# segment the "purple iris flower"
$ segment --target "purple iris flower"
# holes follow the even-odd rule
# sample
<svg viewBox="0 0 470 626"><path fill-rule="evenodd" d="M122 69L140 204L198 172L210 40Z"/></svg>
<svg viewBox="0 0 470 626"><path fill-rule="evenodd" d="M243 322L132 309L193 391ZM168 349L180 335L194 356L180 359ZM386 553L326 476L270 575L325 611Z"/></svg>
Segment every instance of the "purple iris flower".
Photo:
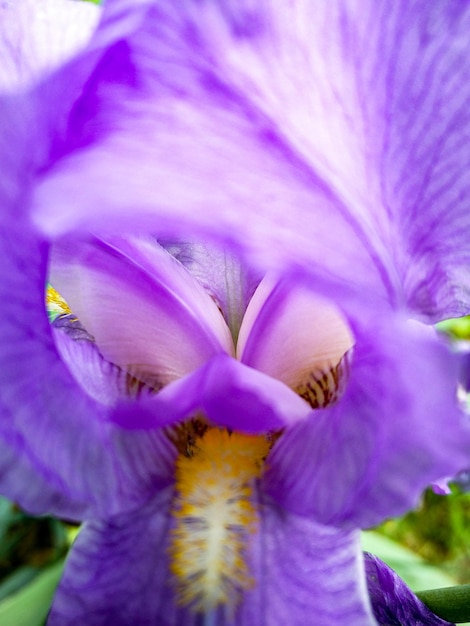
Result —
<svg viewBox="0 0 470 626"><path fill-rule="evenodd" d="M457 361L427 323L470 312L468 284L468 29L470 13L465 2L398 1L299 2L108 0L95 33L81 29L66 63L31 53L24 27L38 5L25 1L22 12L6 1L0 9L19 34L11 46L11 29L2 30L2 50L11 62L2 68L1 281L3 312L0 322L0 483L2 491L33 513L48 513L86 522L72 550L49 617L49 623L192 625L376 624L367 589L358 531L409 509L427 484L468 467L469 433L457 401ZM60 315L50 326L46 315L44 289L48 281L47 301ZM420 624L414 608L408 623Z"/></svg>

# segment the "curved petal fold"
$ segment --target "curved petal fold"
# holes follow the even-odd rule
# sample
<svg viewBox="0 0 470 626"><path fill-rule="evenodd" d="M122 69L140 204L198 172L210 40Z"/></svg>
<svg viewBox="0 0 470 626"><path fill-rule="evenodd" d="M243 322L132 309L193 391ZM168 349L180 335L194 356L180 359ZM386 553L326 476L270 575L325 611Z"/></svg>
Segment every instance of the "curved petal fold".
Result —
<svg viewBox="0 0 470 626"><path fill-rule="evenodd" d="M66 364L70 373L88 395L98 402L109 407L113 407L124 398L128 399L138 395L145 385L134 379L127 373L115 365L105 360L99 351L94 341L86 332L76 319L70 320L70 315L57 320L53 325L53 332L54 342L62 359Z"/></svg>
<svg viewBox="0 0 470 626"><path fill-rule="evenodd" d="M432 330L419 324L387 319L368 327L368 334L362 335L355 328L357 341L350 369L350 378L343 396L335 405L312 413L306 420L290 429L277 442L270 456L265 487L282 506L299 513L314 516L319 522L341 526L367 528L380 522L385 518L396 516L415 505L422 490L430 483L467 467L470 429L457 404L455 358L435 336Z"/></svg>
<svg viewBox="0 0 470 626"><path fill-rule="evenodd" d="M47 245L37 239L24 223L9 219L4 212L0 246L3 261L0 287L3 310L0 325L0 442L4 451L0 463L3 493L29 511L41 514L47 512L71 518L96 513L102 515L129 508L147 498L153 490L170 481L174 456L173 446L161 435L154 433L126 433L114 426L109 416L113 409L91 397L77 382L59 356L45 310L44 300L45 294ZM77 367L79 362L94 369L96 375L103 375L103 362L89 355L89 342L75 342L65 336Z"/></svg>
<svg viewBox="0 0 470 626"><path fill-rule="evenodd" d="M280 382L225 355L220 355L215 357L201 368L181 379L170 384L153 397L140 400L138 405L123 402L116 408L111 417L114 422L126 429L154 429L181 421L201 411L212 423L239 431L256 434L264 434L270 431L277 431L305 419L311 411L310 406L296 394Z"/></svg>

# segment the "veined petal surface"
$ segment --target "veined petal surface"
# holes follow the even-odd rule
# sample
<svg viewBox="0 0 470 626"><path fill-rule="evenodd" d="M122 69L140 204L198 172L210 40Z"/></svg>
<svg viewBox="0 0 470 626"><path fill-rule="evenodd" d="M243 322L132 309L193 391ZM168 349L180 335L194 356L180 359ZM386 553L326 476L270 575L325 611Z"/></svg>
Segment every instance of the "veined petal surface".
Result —
<svg viewBox="0 0 470 626"><path fill-rule="evenodd" d="M171 492L163 494L137 512L117 516L107 522L92 522L86 525L73 547L49 617L48 626L63 626L82 622L94 626L138 624L144 626L158 624L162 626L200 626L206 624L217 626L280 626L288 623L294 626L303 626L310 621L325 626L336 626L344 621L353 626L375 626L366 589L362 558L356 534L325 528L303 518L285 514L266 503L261 510L260 531L252 540L247 553L255 583L233 614L223 606L206 616L192 614L175 602L174 589L168 565L167 536L171 521L168 515ZM130 578L121 576L123 571L133 572Z"/></svg>
<svg viewBox="0 0 470 626"><path fill-rule="evenodd" d="M468 45L467 36L470 12L465 2L395 1L392 10L386 0L334 1L318 6L304 0L292 5L268 0L255 6L250 2L149 2L141 5L137 30L106 50L71 114L68 130L36 197L35 214L39 224L50 234L77 228L106 226L112 217L115 227L198 228L229 241L235 239L257 255L260 263L300 263L311 273L319 272L356 286L360 293L413 309L417 315L431 319L465 313L468 308L468 152L465 140L469 130ZM132 4L109 2L98 38L116 29L115 7L119 6L123 21ZM77 172L86 183L81 194L73 194ZM72 153L78 143L87 149Z"/></svg>

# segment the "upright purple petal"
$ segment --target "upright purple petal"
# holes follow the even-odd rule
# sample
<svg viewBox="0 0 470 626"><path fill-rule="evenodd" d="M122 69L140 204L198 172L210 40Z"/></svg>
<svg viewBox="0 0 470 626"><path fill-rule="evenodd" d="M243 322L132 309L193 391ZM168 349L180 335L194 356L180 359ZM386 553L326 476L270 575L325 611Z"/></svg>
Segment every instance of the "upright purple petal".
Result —
<svg viewBox="0 0 470 626"><path fill-rule="evenodd" d="M260 272L251 267L229 249L217 247L202 243L164 240L158 241L195 276L213 298L220 308L233 334L236 339L246 309L253 294L262 277Z"/></svg>
<svg viewBox="0 0 470 626"><path fill-rule="evenodd" d="M263 263L281 260L304 264L311 273L326 269L372 297L386 297L394 305L407 306L429 319L465 313L468 306L467 252L468 154L464 138L468 132L468 45L466 37L470 12L464 2L395 2L391 11L387 1L331 2L317 7L306 1L292 6L268 1L255 8L249 3L187 2L159 2L136 8L124 2L109 6L96 41L104 41L116 28L116 6L126 27L131 12L137 29L117 45L109 47L73 110L60 154L70 154L55 165L36 196L36 218L48 233L60 233L76 227L107 226L111 217L115 225L162 229L197 227L256 252ZM81 194L73 194L77 172L85 183ZM78 142L87 148L76 155L69 152Z"/></svg>
<svg viewBox="0 0 470 626"><path fill-rule="evenodd" d="M191 3L161 3L153 5L146 14L144 27L107 52L71 113L68 132L62 140L61 155L65 155L46 176L36 198L36 218L50 235L76 228L107 228L112 217L114 227L168 232L178 224L183 238L194 225L227 240L236 237L245 246L261 253L265 263L287 248L290 256L316 258L339 275L381 296L391 288L386 259L381 258L382 244L368 232L368 227L351 217L351 212L330 184L325 183L286 133L281 121L262 108L258 93L240 87L243 73L238 62L232 67L230 59L243 55L243 67L257 52L260 59L295 40L300 23L312 23L310 10L302 6L298 19L285 34L280 26L284 18L268 5L259 27L246 37L237 35L230 16L214 3L202 11ZM80 195L69 193L77 171L86 182ZM219 61L215 63L210 46L216 45ZM77 143L85 148L75 155L70 152ZM271 66L259 69L270 75ZM234 20L240 10L234 8ZM328 214L328 223L320 216ZM94 90L99 80L99 93Z"/></svg>

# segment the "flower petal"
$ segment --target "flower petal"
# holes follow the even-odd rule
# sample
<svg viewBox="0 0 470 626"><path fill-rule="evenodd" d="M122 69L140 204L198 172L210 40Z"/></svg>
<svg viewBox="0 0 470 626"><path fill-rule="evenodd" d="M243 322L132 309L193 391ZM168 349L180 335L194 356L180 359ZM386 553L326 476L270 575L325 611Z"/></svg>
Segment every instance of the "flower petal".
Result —
<svg viewBox="0 0 470 626"><path fill-rule="evenodd" d="M115 238L107 241L97 240L82 243L72 240L54 248L50 279L53 285L65 299L73 312L84 326L94 337L104 357L157 389L195 369L217 353L234 351L229 330L215 304L189 272L162 248L150 240L134 240Z"/></svg>
<svg viewBox="0 0 470 626"><path fill-rule="evenodd" d="M351 349L354 342L351 332L345 319L334 305L301 285L296 284L291 280L281 280L269 275L264 278L251 299L243 321L237 346L237 356L243 362L282 381L291 388L296 389L313 375L318 378L336 367L347 351Z"/></svg>
<svg viewBox="0 0 470 626"><path fill-rule="evenodd" d="M0 56L2 60L0 71L0 91L8 91L29 86L42 78L86 45L96 27L102 10L94 4L69 0L20 0L6 0L0 4Z"/></svg>
<svg viewBox="0 0 470 626"><path fill-rule="evenodd" d="M364 556L368 587L374 614L379 626L452 626L450 623L438 617L420 600L394 571L374 555L365 552Z"/></svg>
<svg viewBox="0 0 470 626"><path fill-rule="evenodd" d="M90 335L85 331L76 318L70 320L71 316L66 316L58 319L53 325L53 335L55 344L62 359L67 365L70 372L86 393L100 403L112 407L124 398L128 399L134 395L132 385L136 384L128 374L103 358ZM140 384L136 392L144 385Z"/></svg>
<svg viewBox="0 0 470 626"><path fill-rule="evenodd" d="M112 408L92 399L76 381L58 354L44 307L47 245L28 229L27 223L9 217L7 207L4 203L0 233L1 267L0 294L3 308L0 323L0 440L3 453L0 462L2 492L32 513L50 512L73 518L93 512L102 515L125 509L143 500L158 486L170 482L175 449L162 435L151 433L125 433L113 425L110 416ZM105 376L103 361L91 358L86 343L69 340L74 360L92 368L97 376Z"/></svg>
<svg viewBox="0 0 470 626"><path fill-rule="evenodd" d="M77 538L68 557L63 577L57 591L48 621L48 626L68 626L73 623L85 623L90 626L109 625L122 626L131 624L148 625L157 623L163 626L191 623L186 621L177 621L179 611L174 605L174 596L170 585L166 547L167 535L171 521L168 515L172 490L168 488L140 509L108 519L89 522L84 526Z"/></svg>
<svg viewBox="0 0 470 626"><path fill-rule="evenodd" d="M283 97L304 102L305 84L301 80L302 98L298 98L298 66L279 52L292 45L294 53L301 55L305 45L309 62L322 57L322 52L316 49L314 33L304 32L302 24L323 26L307 3L300 5L295 20L285 19L284 10L271 2L253 13L253 24L260 25L247 36L239 34L234 24L248 19L245 5L225 11L222 4L212 2L202 9L196 3L154 3L145 15L143 27L107 51L69 117L68 133L57 138L63 147L53 155L69 155L44 170L43 184L36 194L35 213L38 223L51 236L77 228L107 231L112 220L113 228L166 233L177 230L183 238L195 227L226 241L234 240L258 254L259 263L300 260L325 266L334 275L382 298L393 288L387 252L361 211L358 220L336 188L324 181L309 160L309 152L298 138L323 125L325 111L315 102L311 123L294 134L277 113L286 106ZM269 76L277 87L282 82L281 103L270 101L277 96L272 88L266 103L261 99ZM78 174L86 183L79 194L72 193ZM260 87L253 90L253 77L245 72L255 71ZM367 204L377 204L367 189ZM102 33L111 28L105 15ZM281 71L286 70L285 82L276 79ZM278 58L275 67L265 61ZM309 71L314 86L318 78ZM73 154L77 141L82 149ZM356 168L347 178L356 177Z"/></svg>
<svg viewBox="0 0 470 626"><path fill-rule="evenodd" d="M469 308L468 247L468 154L463 139L468 132L468 28L470 9L463 3L397 1L391 11L385 1L330 2L320 7L301 1L294 8L270 0L255 9L248 0L236 4L173 2L149 4L142 27L106 55L72 115L69 137L88 137L88 148L56 164L37 196L36 217L47 233L60 233L75 227L106 227L110 221L164 229L197 227L257 252L260 263L290 262L303 264L309 272L328 271L371 297L387 297L393 305L412 308L416 314L432 319L465 313ZM80 194L74 193L78 173L86 183ZM117 25L105 16L103 33ZM130 70L116 77L116 66Z"/></svg>
<svg viewBox="0 0 470 626"><path fill-rule="evenodd" d="M375 622L372 616L366 589L362 559L356 535L319 526L305 519L287 515L269 507L263 508L260 532L255 536L250 551L255 585L245 596L233 615L222 607L209 616L194 615L176 604L173 585L168 566L167 537L170 521L168 514L170 493L162 493L159 497L137 512L120 515L107 522L94 521L84 527L72 550L49 617L48 626L64 626L73 623L84 623L94 626L108 625L123 626L128 624L172 626L199 626L205 622L221 626L279 626L287 623L293 626L303 626L313 620L323 626L334 626L345 621L352 626L373 626Z"/></svg>
<svg viewBox="0 0 470 626"><path fill-rule="evenodd" d="M213 298L221 310L234 338L237 338L244 314L251 298L262 276L238 257L228 248L217 247L202 243L162 240L158 241L195 276Z"/></svg>
<svg viewBox="0 0 470 626"><path fill-rule="evenodd" d="M309 405L282 383L240 363L226 355L218 355L202 367L187 376L168 385L155 396L141 400L139 405L122 403L117 407L112 416L113 421L126 429L152 429L175 423L189 417L197 412L202 412L212 423L243 432L261 434L282 429L305 419L311 411Z"/></svg>
<svg viewBox="0 0 470 626"><path fill-rule="evenodd" d="M435 336L432 330L416 323L412 325L391 319L383 319L374 325L368 320L366 335L360 327L353 328L357 341L351 366L349 382L341 399L329 408L313 412L309 418L286 432L272 450L265 487L282 506L302 514L311 515L322 523L351 527L370 527L389 517L396 516L415 505L422 490L430 483L467 467L470 431L457 406L455 358Z"/></svg>
<svg viewBox="0 0 470 626"><path fill-rule="evenodd" d="M243 606L240 624L269 626L287 624L298 626L315 623L324 626L334 626L345 623L358 626L375 626L367 596L357 534L324 527L306 518L294 516L272 506L262 508L260 532L254 539L253 567L257 583L253 591L249 593Z"/></svg>

